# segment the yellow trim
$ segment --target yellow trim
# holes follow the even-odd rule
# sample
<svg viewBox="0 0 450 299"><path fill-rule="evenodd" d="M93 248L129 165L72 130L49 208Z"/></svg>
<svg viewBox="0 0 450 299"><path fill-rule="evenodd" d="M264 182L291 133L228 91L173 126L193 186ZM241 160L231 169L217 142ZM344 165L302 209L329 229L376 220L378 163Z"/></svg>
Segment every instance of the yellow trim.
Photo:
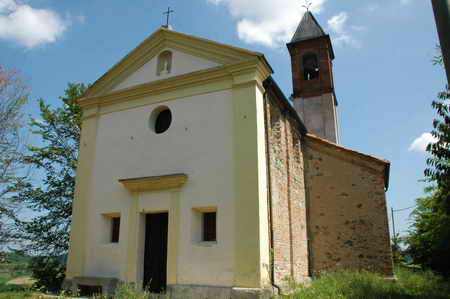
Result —
<svg viewBox="0 0 450 299"><path fill-rule="evenodd" d="M195 207L191 209L195 210L194 211L202 213L215 212L217 212L217 207Z"/></svg>
<svg viewBox="0 0 450 299"><path fill-rule="evenodd" d="M218 42L203 38L190 35L184 33L178 32L171 30L163 30L167 33L171 34L173 38L184 42L181 44L189 44L189 41L194 42L198 42L199 46L203 46L208 45L210 49L214 49L218 51L217 55L222 55L229 54L230 57L233 53L233 57L238 55L263 56L263 53L253 51L238 47L233 46Z"/></svg>
<svg viewBox="0 0 450 299"><path fill-rule="evenodd" d="M139 272L138 261L138 246L139 242L138 235L139 220L140 220L138 208L139 202L139 194L135 192L132 195L133 199L130 203L130 206L128 216L128 234L127 263L127 278L128 282L137 282Z"/></svg>
<svg viewBox="0 0 450 299"><path fill-rule="evenodd" d="M272 74L272 69L265 59L263 54L197 37L165 29L159 29L109 70L90 87L85 94L85 97L99 96L109 91L119 82L138 69L148 61L154 57L164 48L174 48L190 54L199 57L225 65L257 58Z"/></svg>
<svg viewBox="0 0 450 299"><path fill-rule="evenodd" d="M84 272L86 265L86 260L89 222L86 217L89 213L90 209L89 204L93 202L89 200L93 191L93 169L92 165L94 165L96 156L96 142L98 122L98 109L89 110L90 118L82 121L82 134L80 140L80 149L77 172L75 193L73 203L72 220L70 236L70 242L67 266L66 275L68 279L79 276L85 276Z"/></svg>
<svg viewBox="0 0 450 299"><path fill-rule="evenodd" d="M264 121L263 96L256 81L251 76L245 75L235 79L236 84L233 88L234 125L234 146L235 168L234 177L235 187L235 275L234 286L248 288L258 288L265 287L269 280L268 272L263 269L269 265L268 230L268 225L263 222L267 215L266 180Z"/></svg>
<svg viewBox="0 0 450 299"><path fill-rule="evenodd" d="M110 213L102 213L103 216L112 218L121 217L121 213L119 212L112 212Z"/></svg>
<svg viewBox="0 0 450 299"><path fill-rule="evenodd" d="M168 246L167 273L167 285L173 285L177 284L177 276L178 255L180 224L180 194L179 190L176 190L171 193L170 206L169 217Z"/></svg>
<svg viewBox="0 0 450 299"><path fill-rule="evenodd" d="M260 61L256 59L253 59L227 66L223 66L201 71L199 71L188 74L142 84L101 96L85 97L79 99L78 101L81 107L85 109L91 107L101 107L126 102L144 97L152 96L172 92L179 92L179 90L200 86L219 81L232 80L232 84L236 85L246 83L250 81L256 81L259 87L262 88L262 82L268 77L270 73Z"/></svg>
<svg viewBox="0 0 450 299"><path fill-rule="evenodd" d="M139 69L143 66L149 61L155 57L165 48L163 44L159 44L161 45L156 46L148 51L148 53L132 62L134 67L129 67L123 70L119 74L112 76L108 76L110 81L105 82L101 82L101 86L99 86L97 91L93 94L89 93L86 93L85 96L90 95L94 96L99 95L105 94L109 92L122 82L126 78Z"/></svg>
<svg viewBox="0 0 450 299"><path fill-rule="evenodd" d="M129 101L120 101L113 105L103 105L100 109L100 115L123 111L156 104L167 104L167 102L179 99L214 93L232 89L232 79L230 78L229 80L213 81L203 84L199 84L191 87L180 89L170 91L166 93L162 93L134 99Z"/></svg>
<svg viewBox="0 0 450 299"><path fill-rule="evenodd" d="M153 177L126 179L119 180L119 182L123 184L127 189L134 192L145 191L151 191L169 189L178 188L185 184L187 180L188 176L184 174L176 174L172 175Z"/></svg>

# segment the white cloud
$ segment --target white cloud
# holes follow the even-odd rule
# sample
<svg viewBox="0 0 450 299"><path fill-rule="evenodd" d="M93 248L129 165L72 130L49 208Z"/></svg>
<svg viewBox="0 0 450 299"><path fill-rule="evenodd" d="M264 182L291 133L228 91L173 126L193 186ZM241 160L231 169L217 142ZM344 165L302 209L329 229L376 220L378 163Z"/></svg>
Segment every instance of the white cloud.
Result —
<svg viewBox="0 0 450 299"><path fill-rule="evenodd" d="M349 16L347 12L340 12L340 13L332 17L328 21L328 26L333 36L333 41L337 46L347 45L356 47L360 47L360 43L352 36L352 31L364 31L366 28L359 26L351 26L349 29L348 22Z"/></svg>
<svg viewBox="0 0 450 299"><path fill-rule="evenodd" d="M430 133L423 133L420 137L415 139L410 146L408 150L410 151L419 152L426 152L426 147L427 149L428 144L432 143L436 143L438 140Z"/></svg>
<svg viewBox="0 0 450 299"><path fill-rule="evenodd" d="M252 43L261 44L270 47L278 47L289 41L292 37L296 28L300 21L305 9L302 6L302 2L298 0L245 0L206 0L211 4L225 6L233 17L237 19L237 30L239 38L248 43ZM319 14L327 0L313 0L310 10Z"/></svg>
<svg viewBox="0 0 450 299"><path fill-rule="evenodd" d="M13 41L27 48L31 48L48 43L52 43L60 39L67 28L68 24L59 14L52 10L48 9L37 9L25 4L20 3L16 0L0 0L0 39Z"/></svg>
<svg viewBox="0 0 450 299"><path fill-rule="evenodd" d="M328 20L328 24L330 28L331 29L337 33L340 34L344 33L344 27L346 24L348 19L348 15L346 12L342 12L337 15L333 16L332 18Z"/></svg>
<svg viewBox="0 0 450 299"><path fill-rule="evenodd" d="M373 13L379 9L380 7L381 6L377 3L370 3L366 8L367 12L372 13Z"/></svg>

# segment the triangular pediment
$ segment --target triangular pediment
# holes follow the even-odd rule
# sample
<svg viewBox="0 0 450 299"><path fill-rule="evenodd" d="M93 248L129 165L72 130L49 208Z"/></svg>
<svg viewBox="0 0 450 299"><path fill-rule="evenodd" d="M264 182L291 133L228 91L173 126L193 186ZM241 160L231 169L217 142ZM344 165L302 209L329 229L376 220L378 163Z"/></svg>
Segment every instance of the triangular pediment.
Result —
<svg viewBox="0 0 450 299"><path fill-rule="evenodd" d="M251 51L231 46L173 31L162 27L132 51L99 79L88 89L84 97L89 97L100 96L152 82L192 73L234 64L253 59L256 57L264 57L261 53ZM169 51L172 54L170 71L159 72L159 63L158 59L161 53Z"/></svg>
<svg viewBox="0 0 450 299"><path fill-rule="evenodd" d="M217 62L188 54L188 53L171 48L163 48L156 56L152 58L142 66L117 83L111 90L113 92L121 90L142 84L187 74L220 66L222 65ZM165 70L162 72L158 72L158 58L161 53L171 53L171 67L170 72Z"/></svg>

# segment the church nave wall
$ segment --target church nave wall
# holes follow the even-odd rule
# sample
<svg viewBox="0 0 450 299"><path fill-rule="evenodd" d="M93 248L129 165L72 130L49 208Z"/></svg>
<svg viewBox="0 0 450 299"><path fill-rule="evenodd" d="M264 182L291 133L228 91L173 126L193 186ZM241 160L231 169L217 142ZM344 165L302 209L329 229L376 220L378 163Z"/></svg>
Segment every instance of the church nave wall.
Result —
<svg viewBox="0 0 450 299"><path fill-rule="evenodd" d="M86 196L89 202L89 211L84 220L89 223L89 233L87 241L87 252L85 276L115 277L125 281L138 281L142 279L142 252L143 248L142 217L147 213L166 211L171 212L171 190L156 192L141 192L134 194L126 189L118 180L123 179L148 177L181 173L188 175L187 183L179 189L179 222L173 231L169 226L169 235L175 231L179 234L175 250L169 243L169 283L205 285L233 286L234 277L235 231L234 221L233 138L232 126L233 112L230 90L176 99L169 101L99 115L97 132L95 161L91 166L93 187ZM217 211L217 230L218 240L216 244L203 244L194 241L193 232L194 208L215 207ZM169 129L161 134L156 134L149 126L149 118L153 110L164 105L171 110L173 119ZM110 231L102 226L103 214L121 213L120 242L117 244L105 244L102 240L102 236ZM135 200L137 202L136 211L132 211ZM134 264L130 269L130 261Z"/></svg>
<svg viewBox="0 0 450 299"><path fill-rule="evenodd" d="M306 136L305 141L305 180L308 199L309 220L311 243L311 259L313 274L317 275L322 271L330 271L347 269L352 270L366 270L380 273L388 277L393 275L392 261L388 225L385 195L385 180L386 162L376 160L320 140L316 137Z"/></svg>
<svg viewBox="0 0 450 299"><path fill-rule="evenodd" d="M269 198L271 210L270 217L273 269L273 279L275 284L285 291L289 291L289 283L292 279L298 282L302 282L309 277L307 229L306 222L306 207L305 198L303 156L301 146L301 134L298 129L296 121L278 101L275 94L269 91L266 101L266 112L267 150L269 169Z"/></svg>

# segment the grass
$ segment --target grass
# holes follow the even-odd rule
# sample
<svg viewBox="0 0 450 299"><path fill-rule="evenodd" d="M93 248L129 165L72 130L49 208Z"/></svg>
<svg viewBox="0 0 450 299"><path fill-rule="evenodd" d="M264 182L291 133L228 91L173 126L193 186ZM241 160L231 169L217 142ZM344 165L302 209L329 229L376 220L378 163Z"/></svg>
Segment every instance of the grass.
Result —
<svg viewBox="0 0 450 299"><path fill-rule="evenodd" d="M322 275L320 279L313 281L310 287L301 289L296 295L285 297L295 299L423 299L450 299L450 282L431 272L417 272L403 268L398 268L396 272L397 282L387 281L371 273L359 273L349 272L327 273Z"/></svg>
<svg viewBox="0 0 450 299"><path fill-rule="evenodd" d="M450 282L431 272L414 271L409 269L402 268L398 268L396 272L397 282L387 281L374 274L362 272L363 273L348 272L326 273L322 275L320 279L313 281L310 287L301 289L297 294L291 296L281 297L285 299L450 299ZM5 289L5 283L9 278L0 278L0 299L14 299L25 298L36 299L41 297L24 288L16 287L16 289ZM116 299L135 299L164 298L166 296L152 296L147 292L137 289L131 284L124 284L117 291Z"/></svg>
<svg viewBox="0 0 450 299"><path fill-rule="evenodd" d="M26 276L28 275L23 270L24 266L22 262L13 260L13 262L5 264L6 263L0 264L0 299L7 299L26 298L31 296L31 293L27 290L30 286L10 285L6 284L15 279Z"/></svg>
<svg viewBox="0 0 450 299"><path fill-rule="evenodd" d="M31 297L32 296L32 292L27 287L14 285L6 285L6 281L0 281L0 299L14 299Z"/></svg>
<svg viewBox="0 0 450 299"><path fill-rule="evenodd" d="M11 292L1 292L0 295L0 299L19 299L26 298L35 299L40 298L35 296L29 291L13 291Z"/></svg>

